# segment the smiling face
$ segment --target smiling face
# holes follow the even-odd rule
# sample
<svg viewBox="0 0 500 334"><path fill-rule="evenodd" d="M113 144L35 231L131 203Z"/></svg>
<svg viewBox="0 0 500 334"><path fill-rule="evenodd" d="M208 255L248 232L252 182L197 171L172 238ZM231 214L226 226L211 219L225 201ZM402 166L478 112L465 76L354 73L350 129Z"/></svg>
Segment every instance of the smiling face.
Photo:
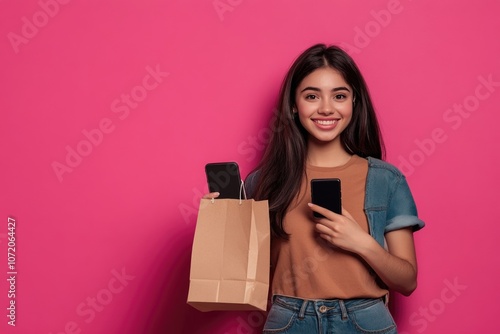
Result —
<svg viewBox="0 0 500 334"><path fill-rule="evenodd" d="M295 102L299 118L302 125L309 134L309 140L313 140L322 143L326 143L335 142L340 144L340 134L348 125L352 117L353 105L353 90L346 82L340 73L336 70L330 67L321 67L314 71L304 78L297 88L295 95Z"/></svg>

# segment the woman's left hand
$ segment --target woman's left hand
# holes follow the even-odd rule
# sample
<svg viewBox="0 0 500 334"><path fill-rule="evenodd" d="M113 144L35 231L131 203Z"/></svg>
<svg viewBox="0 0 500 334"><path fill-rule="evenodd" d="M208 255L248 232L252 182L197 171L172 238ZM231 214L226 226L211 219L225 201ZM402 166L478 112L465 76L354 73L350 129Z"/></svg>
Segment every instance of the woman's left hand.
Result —
<svg viewBox="0 0 500 334"><path fill-rule="evenodd" d="M335 246L351 252L358 253L358 247L365 244L364 238L371 238L369 234L365 232L346 209L342 208L342 215L333 212L329 210L311 203L308 203L309 207L314 211L323 215L326 218L315 218L317 232L319 233L321 237L330 243Z"/></svg>

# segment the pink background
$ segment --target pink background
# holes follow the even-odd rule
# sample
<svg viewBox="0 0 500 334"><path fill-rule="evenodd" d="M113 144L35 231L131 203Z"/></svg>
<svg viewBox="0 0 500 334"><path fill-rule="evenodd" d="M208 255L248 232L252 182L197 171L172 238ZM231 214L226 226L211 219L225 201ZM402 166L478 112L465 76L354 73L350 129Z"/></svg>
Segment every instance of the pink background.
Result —
<svg viewBox="0 0 500 334"><path fill-rule="evenodd" d="M212 161L238 161L244 177L257 163L269 134L267 127L282 77L295 56L313 43L323 42L343 45L358 63L368 83L383 127L389 161L401 167L408 177L422 218L428 226L416 235L419 263L419 288L408 298L395 296L395 316L401 333L492 333L498 331L499 229L497 212L499 116L500 90L500 21L497 1L376 0L369 3L337 0L305 1L224 0L138 1L0 0L0 109L1 163L0 190L0 296L0 333L123 333L258 333L265 317L259 312L231 312L201 313L185 304L188 286L190 252L199 199L206 189L203 165ZM8 326L7 219L16 217L16 327Z"/></svg>

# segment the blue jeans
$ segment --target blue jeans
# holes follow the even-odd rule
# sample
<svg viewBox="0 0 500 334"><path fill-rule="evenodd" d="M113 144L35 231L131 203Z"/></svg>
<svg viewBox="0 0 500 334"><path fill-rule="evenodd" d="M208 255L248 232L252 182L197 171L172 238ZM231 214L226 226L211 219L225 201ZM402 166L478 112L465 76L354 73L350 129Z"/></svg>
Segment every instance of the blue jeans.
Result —
<svg viewBox="0 0 500 334"><path fill-rule="evenodd" d="M353 333L388 334L397 333L396 325L382 298L374 299L353 299L343 300L337 299L325 300L321 299L311 300L275 295L262 333L308 334L313 333L324 334L339 333L346 334Z"/></svg>

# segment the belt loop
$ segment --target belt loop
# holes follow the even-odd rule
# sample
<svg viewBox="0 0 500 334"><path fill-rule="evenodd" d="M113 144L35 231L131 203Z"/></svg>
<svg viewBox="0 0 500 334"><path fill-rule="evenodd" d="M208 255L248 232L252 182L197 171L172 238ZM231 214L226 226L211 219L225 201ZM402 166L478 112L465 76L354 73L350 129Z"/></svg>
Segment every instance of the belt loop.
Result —
<svg viewBox="0 0 500 334"><path fill-rule="evenodd" d="M298 318L300 319L304 319L305 315L306 308L308 303L308 302L309 301L304 299L301 307L299 313Z"/></svg>
<svg viewBox="0 0 500 334"><path fill-rule="evenodd" d="M347 309L346 308L343 300L339 300L339 304L341 311L342 316L342 320L346 320L348 317Z"/></svg>

